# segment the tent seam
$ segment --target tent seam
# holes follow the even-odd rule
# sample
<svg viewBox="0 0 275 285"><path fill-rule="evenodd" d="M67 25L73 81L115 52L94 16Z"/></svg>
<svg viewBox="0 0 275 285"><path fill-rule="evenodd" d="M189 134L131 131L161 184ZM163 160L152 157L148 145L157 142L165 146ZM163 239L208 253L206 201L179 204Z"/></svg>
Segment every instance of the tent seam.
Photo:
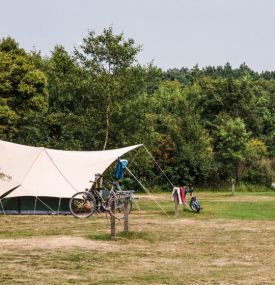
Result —
<svg viewBox="0 0 275 285"><path fill-rule="evenodd" d="M21 182L22 185L24 181L34 165L39 157L43 149L44 148L41 148L39 153L37 155L29 168L25 174Z"/></svg>
<svg viewBox="0 0 275 285"><path fill-rule="evenodd" d="M47 150L45 147L44 149L47 155L54 165L55 167L62 176L64 179L73 189L74 190L77 192L79 192L79 190L75 188L73 184L67 179L59 168L54 161L47 151Z"/></svg>

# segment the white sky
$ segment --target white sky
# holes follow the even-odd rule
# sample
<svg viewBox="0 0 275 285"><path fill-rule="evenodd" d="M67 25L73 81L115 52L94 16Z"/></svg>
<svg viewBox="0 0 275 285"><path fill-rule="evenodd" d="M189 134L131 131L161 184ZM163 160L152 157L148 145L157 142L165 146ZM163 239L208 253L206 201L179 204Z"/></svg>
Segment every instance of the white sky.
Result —
<svg viewBox="0 0 275 285"><path fill-rule="evenodd" d="M55 44L61 44L70 52L87 34L88 29L92 29L99 33L106 27L112 25L116 33L124 32L127 37L133 37L137 44L143 44L143 50L139 56L139 61L144 64L153 60L156 65L165 69L176 67L191 67L198 63L200 67L208 65L223 65L229 61L235 68L244 62L256 71L269 70L275 70L275 39L274 35L275 25L275 0L42 0L0 0L0 37L12 36L23 47L28 50L35 48L41 51L43 55L49 55Z"/></svg>

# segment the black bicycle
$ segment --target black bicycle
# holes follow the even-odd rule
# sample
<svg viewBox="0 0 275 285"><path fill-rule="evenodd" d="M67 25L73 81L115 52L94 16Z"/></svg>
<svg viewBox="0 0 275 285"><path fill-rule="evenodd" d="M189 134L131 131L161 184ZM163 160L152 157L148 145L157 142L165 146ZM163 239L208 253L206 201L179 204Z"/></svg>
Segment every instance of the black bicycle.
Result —
<svg viewBox="0 0 275 285"><path fill-rule="evenodd" d="M189 192L191 197L189 205L192 211L199 213L202 209L200 205L200 202L195 198L197 197L193 195L194 188L188 186L186 187L185 188L185 196Z"/></svg>
<svg viewBox="0 0 275 285"><path fill-rule="evenodd" d="M89 181L93 182L92 186L84 191L74 194L70 200L69 205L70 211L73 216L77 218L85 218L89 217L95 213L107 213L119 220L124 218L125 214L124 209L125 202L128 204L128 214L130 214L132 207L132 202L134 199L133 192L132 190L126 191L121 190L119 183L116 181L111 183L112 185L110 192L103 185L103 176L97 173L95 181ZM108 195L102 195L107 192L108 192Z"/></svg>

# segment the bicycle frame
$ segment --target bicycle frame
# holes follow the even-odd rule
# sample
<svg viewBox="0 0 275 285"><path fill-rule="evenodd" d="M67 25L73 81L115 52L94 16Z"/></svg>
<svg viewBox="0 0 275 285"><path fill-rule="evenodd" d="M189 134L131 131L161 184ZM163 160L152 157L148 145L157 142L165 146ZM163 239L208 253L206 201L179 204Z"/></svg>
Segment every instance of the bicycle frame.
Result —
<svg viewBox="0 0 275 285"><path fill-rule="evenodd" d="M117 198L119 194L124 196L124 199L129 199L130 201L134 200L133 195L133 191L122 191L118 182L113 182L112 185L110 192L106 200L104 199L100 193L100 191L103 189L93 189L93 185L89 188L91 189L86 189L96 200L97 201L101 203L101 205L100 205L103 209L105 211L110 212L110 210L108 206L110 199L114 197ZM91 182L96 183L96 180L95 182L91 181ZM117 191L115 189L116 187Z"/></svg>
<svg viewBox="0 0 275 285"><path fill-rule="evenodd" d="M111 190L106 200L102 197L102 194L101 196L98 190L94 190L90 191L89 189L89 193L95 197L96 201L97 203L97 201L101 203L100 206L104 209L102 210L107 211L109 212L110 210L107 205L108 205L108 203L111 197L114 196L114 192L111 188Z"/></svg>
<svg viewBox="0 0 275 285"><path fill-rule="evenodd" d="M128 215L132 209L132 201L136 202L132 192L135 192L130 190L126 191L122 191L122 190L117 182L112 182L112 186L107 197L108 198L104 198L101 191L106 189L103 185L102 181L97 180L94 182L93 180L93 185L89 188L85 189L85 191L81 191L74 194L70 200L69 205L71 213L77 218L86 218L90 216L95 212L106 212L112 216L118 219L123 219L125 212L125 203L129 204L129 210ZM97 176L100 178L103 176L99 175Z"/></svg>

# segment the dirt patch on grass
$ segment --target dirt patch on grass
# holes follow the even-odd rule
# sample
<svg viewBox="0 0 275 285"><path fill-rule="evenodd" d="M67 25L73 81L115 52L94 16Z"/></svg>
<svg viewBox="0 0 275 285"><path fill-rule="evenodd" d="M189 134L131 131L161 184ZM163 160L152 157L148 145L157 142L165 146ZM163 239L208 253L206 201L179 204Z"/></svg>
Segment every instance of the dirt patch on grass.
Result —
<svg viewBox="0 0 275 285"><path fill-rule="evenodd" d="M231 259L220 258L215 260L211 263L209 264L212 266L216 266L220 267L229 266L248 266L252 265L252 262L248 262L237 260L233 260L235 259L231 260Z"/></svg>
<svg viewBox="0 0 275 285"><path fill-rule="evenodd" d="M34 237L30 238L8 239L0 239L0 251L4 250L5 248L9 248L9 250L14 250L20 248L26 250L36 250L40 249L44 250L67 249L82 248L105 251L111 251L116 250L118 246L114 243L109 242L88 240L88 239L82 237L64 236L52 236L48 237Z"/></svg>

